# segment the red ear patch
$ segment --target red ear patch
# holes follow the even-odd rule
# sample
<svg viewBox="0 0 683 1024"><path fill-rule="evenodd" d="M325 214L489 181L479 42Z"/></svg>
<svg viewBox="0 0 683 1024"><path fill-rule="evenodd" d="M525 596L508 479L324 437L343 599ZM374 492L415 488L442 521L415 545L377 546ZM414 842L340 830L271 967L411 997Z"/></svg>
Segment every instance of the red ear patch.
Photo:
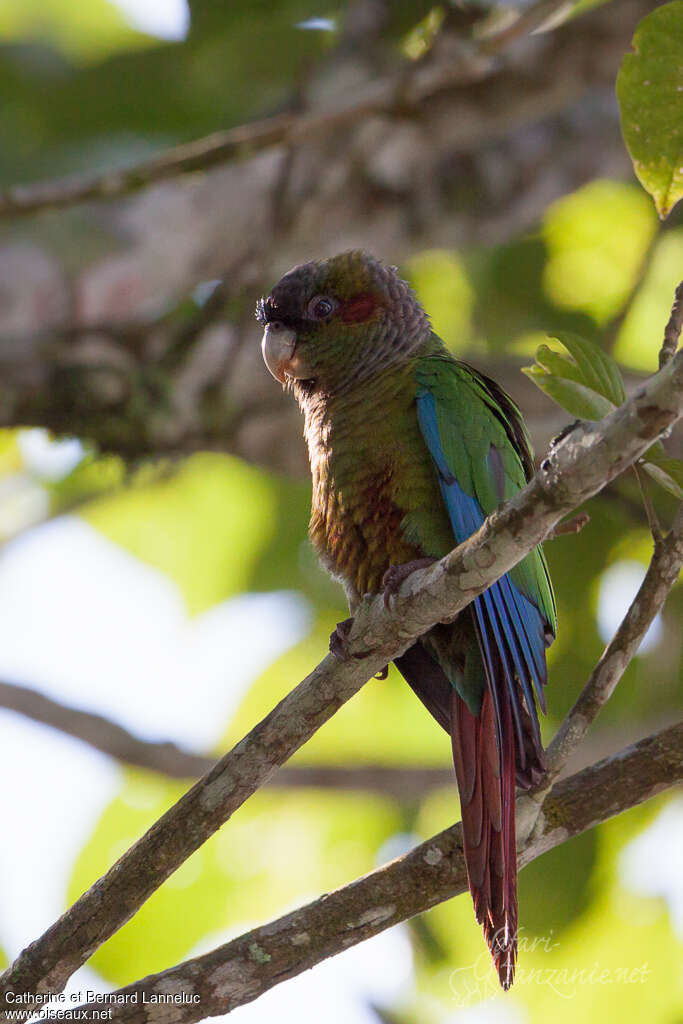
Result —
<svg viewBox="0 0 683 1024"><path fill-rule="evenodd" d="M359 293L344 302L340 308L339 313L340 319L347 324L363 322L371 318L379 304L377 296L372 293Z"/></svg>

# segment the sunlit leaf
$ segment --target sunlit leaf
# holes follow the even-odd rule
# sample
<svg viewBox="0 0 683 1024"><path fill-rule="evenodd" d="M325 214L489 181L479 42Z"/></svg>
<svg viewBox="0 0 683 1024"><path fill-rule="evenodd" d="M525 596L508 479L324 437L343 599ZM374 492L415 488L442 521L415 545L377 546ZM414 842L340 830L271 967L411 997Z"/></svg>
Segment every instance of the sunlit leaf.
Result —
<svg viewBox="0 0 683 1024"><path fill-rule="evenodd" d="M613 358L598 345L574 333L562 332L554 336L567 348L574 360L581 374L583 383L603 396L616 406L625 400L625 391L620 371Z"/></svg>
<svg viewBox="0 0 683 1024"><path fill-rule="evenodd" d="M417 60L425 56L429 51L438 33L444 18L444 10L438 6L434 6L424 19L417 24L408 34L403 42L402 49L405 55L412 60Z"/></svg>
<svg viewBox="0 0 683 1024"><path fill-rule="evenodd" d="M348 882L373 868L379 847L400 827L399 811L390 800L376 795L303 789L292 791L259 791L238 815L191 856L148 900L129 923L96 952L91 963L106 980L117 986L147 973L163 969L188 955L205 936L276 916L285 909ZM184 786L138 772L129 772L120 794L102 814L74 866L67 896L70 902L107 869L183 792Z"/></svg>
<svg viewBox="0 0 683 1024"><path fill-rule="evenodd" d="M678 228L664 233L657 242L644 280L629 310L614 347L614 356L620 363L636 369L651 373L657 369L658 352L661 345L664 327L668 319L676 287L680 280L683 266L683 228Z"/></svg>
<svg viewBox="0 0 683 1024"><path fill-rule="evenodd" d="M683 0L673 2L659 6L640 22L633 40L635 52L624 57L617 81L617 94L621 111L622 130L637 175L643 186L653 197L660 217L665 218L683 194Z"/></svg>
<svg viewBox="0 0 683 1024"><path fill-rule="evenodd" d="M83 502L96 499L111 493L118 488L123 486L126 478L125 462L119 457L112 455L99 455L87 454L71 473L56 481L50 481L47 485L52 501L52 507L55 512L76 507Z"/></svg>
<svg viewBox="0 0 683 1024"><path fill-rule="evenodd" d="M112 540L173 578L183 590L190 613L196 613L246 588L261 552L273 535L276 526L274 493L268 474L231 457L214 455L198 455L188 460L179 472L166 480L128 489L88 506L82 514L88 521Z"/></svg>
<svg viewBox="0 0 683 1024"><path fill-rule="evenodd" d="M545 289L552 301L562 308L580 310L590 314L601 325L620 312L636 282L643 260L657 229L657 218L647 197L635 186L609 181L595 181L552 204L545 213L542 232L548 251L548 258L543 277Z"/></svg>
<svg viewBox="0 0 683 1024"><path fill-rule="evenodd" d="M0 475L7 473L14 473L21 469L22 464L22 460L17 441L17 431L13 429L2 429L0 432Z"/></svg>
<svg viewBox="0 0 683 1024"><path fill-rule="evenodd" d="M435 331L454 352L462 352L467 348L470 338L471 315L474 298L473 291L462 262L456 253L448 250L427 250L411 258L406 265L405 271L423 306L428 312Z"/></svg>
<svg viewBox="0 0 683 1024"><path fill-rule="evenodd" d="M535 366L530 368L523 368L523 372L542 390L559 405L575 417L582 419L597 420L602 418L614 409L613 404L592 389L574 380L559 377L544 372L541 368Z"/></svg>
<svg viewBox="0 0 683 1024"><path fill-rule="evenodd" d="M300 763L399 763L449 765L451 756L448 738L422 706L397 671L392 667L386 680L370 680L354 698L346 704L302 747L293 760ZM317 623L309 636L284 654L254 682L234 716L223 739L223 748L233 745L314 667L328 651L329 636L338 621L348 614L340 596L339 609L320 609Z"/></svg>
<svg viewBox="0 0 683 1024"><path fill-rule="evenodd" d="M23 0L16 2L6 0L0 4L0 40L29 40L53 45L74 61L92 61L118 51L154 45L159 40L133 29L116 5L105 0L90 0L83 4L75 4L68 0Z"/></svg>
<svg viewBox="0 0 683 1024"><path fill-rule="evenodd" d="M548 345L544 343L537 348L535 355L536 360L545 370L554 375L569 380L573 380L579 383L583 383L583 378L580 370L576 363L571 359L552 349Z"/></svg>
<svg viewBox="0 0 683 1024"><path fill-rule="evenodd" d="M556 339L571 353L569 358L545 345L540 346L536 354L536 364L523 370L545 393L574 416L593 420L602 418L623 401L625 396L622 377L614 360L597 345L570 332L561 332Z"/></svg>

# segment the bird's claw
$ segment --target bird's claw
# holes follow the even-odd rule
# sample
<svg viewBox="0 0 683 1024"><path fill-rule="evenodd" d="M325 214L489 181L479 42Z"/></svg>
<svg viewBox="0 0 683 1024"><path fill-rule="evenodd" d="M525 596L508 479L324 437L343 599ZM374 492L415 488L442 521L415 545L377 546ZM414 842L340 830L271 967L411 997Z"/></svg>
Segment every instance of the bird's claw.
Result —
<svg viewBox="0 0 683 1024"><path fill-rule="evenodd" d="M392 565L386 571L382 579L382 583L384 602L385 608L390 609L392 601L396 596L403 582L415 571L431 566L437 560L434 558L426 557L413 560L409 562L398 565Z"/></svg>
<svg viewBox="0 0 683 1024"><path fill-rule="evenodd" d="M579 419L577 419L567 425L554 437L550 440L549 447L549 451L552 452L583 422Z"/></svg>
<svg viewBox="0 0 683 1024"><path fill-rule="evenodd" d="M349 650L350 634L354 621L354 618L349 618L337 624L335 629L330 636L329 643L329 650L336 658L343 662L347 662L352 658L358 660L362 660L368 657L372 652L368 650L364 652L352 652ZM388 665L378 674L378 678L386 678L388 671Z"/></svg>
<svg viewBox="0 0 683 1024"><path fill-rule="evenodd" d="M353 618L349 618L338 623L335 629L330 636L329 645L329 649L332 654L341 661L348 661L351 656L348 649L349 635L353 622Z"/></svg>

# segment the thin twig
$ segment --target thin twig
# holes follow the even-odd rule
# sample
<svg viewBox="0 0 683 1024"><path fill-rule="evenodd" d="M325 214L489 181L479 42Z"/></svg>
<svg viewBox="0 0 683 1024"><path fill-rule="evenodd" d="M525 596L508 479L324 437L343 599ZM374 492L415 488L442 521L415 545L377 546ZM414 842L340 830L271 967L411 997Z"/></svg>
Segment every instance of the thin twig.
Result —
<svg viewBox="0 0 683 1024"><path fill-rule="evenodd" d="M251 155L265 148L282 142L293 129L296 119L287 113L268 119L217 132L195 141L174 147L131 167L88 177L76 177L23 186L17 185L0 192L0 217L25 215L43 209L59 209L89 200L114 198L136 191L152 183L195 171L204 170L221 163Z"/></svg>
<svg viewBox="0 0 683 1024"><path fill-rule="evenodd" d="M662 531L656 511L652 502L642 470L638 463L634 463L633 470L637 481L646 515L650 531L656 547L661 542L662 536Z"/></svg>
<svg viewBox="0 0 683 1024"><path fill-rule="evenodd" d="M574 535L580 532L590 521L589 513L583 512L559 523L548 535L546 540L551 540L563 535Z"/></svg>
<svg viewBox="0 0 683 1024"><path fill-rule="evenodd" d="M40 938L24 951L0 979L0 1005L10 1009L7 991L60 991L69 976L135 913L148 897L252 795L302 744L375 674L439 621L451 619L534 548L565 515L592 496L646 450L683 413L683 355L679 355L621 406L600 422L579 425L563 442L555 447L525 489L498 509L472 537L430 568L416 572L403 583L390 610L381 595L363 600L348 636L348 661L340 662L330 655L228 754L153 825L151 829Z"/></svg>
<svg viewBox="0 0 683 1024"><path fill-rule="evenodd" d="M491 54L498 54L521 36L531 34L542 29L547 25L554 28L564 20L563 15L569 15L574 5L574 0L539 0L518 13L514 21L502 28L482 37L479 47L482 53Z"/></svg>
<svg viewBox="0 0 683 1024"><path fill-rule="evenodd" d="M66 734L125 764L156 772L173 779L191 779L199 777L215 766L217 758L193 753L170 741L157 742L142 739L109 718L56 701L33 688L0 682L0 708L12 711ZM316 764L283 767L268 783L274 788L334 788L352 790L370 790L390 795L402 800L412 799L436 788L451 784L453 780L452 768L375 764L354 765Z"/></svg>
<svg viewBox="0 0 683 1024"><path fill-rule="evenodd" d="M170 777L191 779L203 774L215 764L215 759L187 752L172 742L155 742L141 739L107 717L62 704L29 687L0 682L0 707L19 713L35 721L48 725L88 744L92 747L130 765L160 772Z"/></svg>
<svg viewBox="0 0 683 1024"><path fill-rule="evenodd" d="M676 354L683 325L683 280L677 286L669 320L665 329L663 343L659 355L659 362L660 370Z"/></svg>

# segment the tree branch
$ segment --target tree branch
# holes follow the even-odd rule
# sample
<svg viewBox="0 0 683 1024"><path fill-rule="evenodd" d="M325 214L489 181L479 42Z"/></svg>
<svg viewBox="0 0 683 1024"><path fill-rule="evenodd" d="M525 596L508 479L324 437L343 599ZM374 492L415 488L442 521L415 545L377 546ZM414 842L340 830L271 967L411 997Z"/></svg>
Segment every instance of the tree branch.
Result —
<svg viewBox="0 0 683 1024"><path fill-rule="evenodd" d="M538 0L521 10L516 10L516 16L510 24L490 35L485 37L481 45L483 52L488 53L497 53L515 39L521 36L555 27L563 22L570 15L573 5L573 0Z"/></svg>
<svg viewBox="0 0 683 1024"><path fill-rule="evenodd" d="M186 1024L226 1013L254 999L281 982L295 976L339 952L467 890L460 823L435 836L408 853L360 879L278 919L253 930L201 956L117 990L104 1002L79 1006L80 1019L93 1019L91 1012L111 1007L111 1019L124 1024ZM558 783L543 802L537 830L519 849L519 864L523 867L552 848L659 793L683 779L683 723L678 723ZM187 1001L166 1007L152 1001L157 996Z"/></svg>
<svg viewBox="0 0 683 1024"><path fill-rule="evenodd" d="M674 355L677 349L683 325L683 280L677 286L669 320L665 329L663 342L659 356L659 363L661 369Z"/></svg>
<svg viewBox="0 0 683 1024"><path fill-rule="evenodd" d="M117 723L101 715L65 705L46 696L35 689L0 681L0 707L17 713L63 732L124 763L162 773L173 778L194 778L205 773L215 764L215 759L192 753L183 749L171 742L155 742L141 739Z"/></svg>
<svg viewBox="0 0 683 1024"><path fill-rule="evenodd" d="M213 768L217 758L188 751L173 742L144 740L108 718L58 702L31 688L0 682L0 707L62 732L125 764L155 772L173 779L194 779ZM265 784L271 789L296 789L309 788L369 792L375 792L404 804L420 799L434 789L451 786L454 778L452 766L428 766L362 762L353 764L324 763L284 765ZM593 743L582 745L582 767L632 741L635 732L629 727L615 731L602 731ZM640 731L653 731L671 723L666 718L655 716L646 723L639 721Z"/></svg>
<svg viewBox="0 0 683 1024"><path fill-rule="evenodd" d="M252 155L269 146L284 143L297 128L306 136L320 127L316 120L298 119L287 113L275 117L247 124L225 131L220 131L192 142L177 146L128 168L89 177L77 177L26 185L15 185L0 193L0 218L23 216L48 209L59 209L94 199L111 199L132 193L153 183L184 174L208 169L218 164ZM345 113L348 118L356 112L352 108Z"/></svg>
<svg viewBox="0 0 683 1024"><path fill-rule="evenodd" d="M144 740L110 719L54 700L32 688L0 682L0 707L60 731L125 764L153 771L174 779L193 779L209 771L216 763L216 758L190 752L173 743ZM391 766L379 764L341 765L314 764L284 767L270 779L268 785L277 788L332 788L358 790L371 790L403 800L410 800L423 795L431 789L450 784L453 779L452 768Z"/></svg>
<svg viewBox="0 0 683 1024"><path fill-rule="evenodd" d="M6 994L9 989L30 992L59 991L71 974L108 938L125 923L174 870L230 817L239 806L369 679L439 621L450 620L537 545L562 517L594 494L645 452L655 439L679 418L683 410L683 354L679 354L624 404L599 423L579 423L551 452L527 487L488 518L479 531L434 566L415 573L404 582L390 609L385 608L383 596L364 597L349 635L349 660L340 663L331 654L179 801L39 939L24 950L0 980L1 1006L7 1007Z"/></svg>

